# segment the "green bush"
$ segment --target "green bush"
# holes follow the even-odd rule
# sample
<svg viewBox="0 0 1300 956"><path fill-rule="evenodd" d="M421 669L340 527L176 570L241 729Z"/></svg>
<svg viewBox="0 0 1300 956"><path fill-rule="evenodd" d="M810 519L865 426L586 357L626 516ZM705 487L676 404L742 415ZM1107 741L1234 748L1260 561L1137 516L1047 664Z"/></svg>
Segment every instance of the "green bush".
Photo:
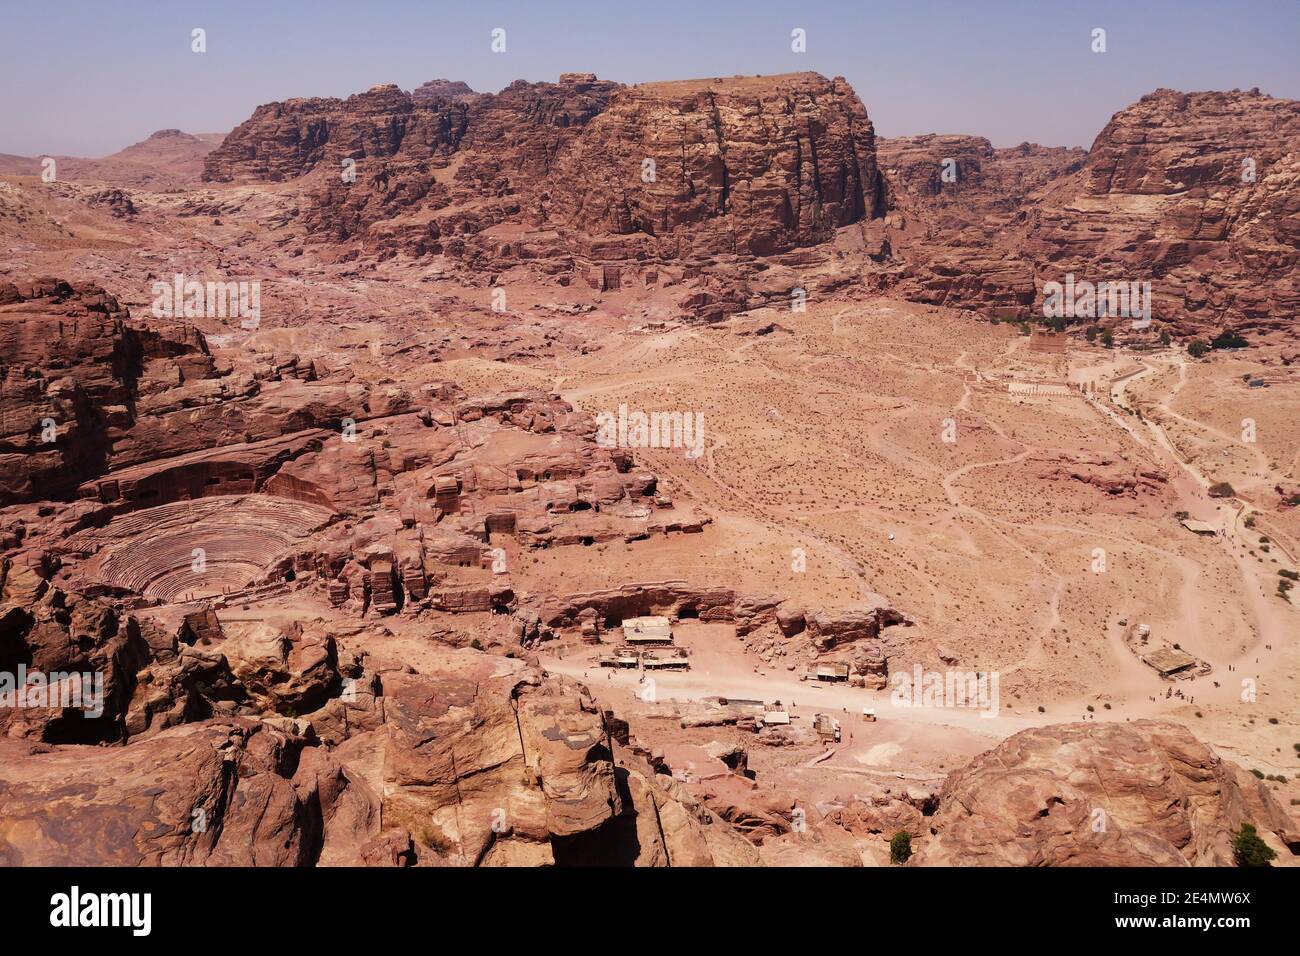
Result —
<svg viewBox="0 0 1300 956"><path fill-rule="evenodd" d="M1233 847L1235 861L1239 867L1266 867L1276 857L1276 853L1260 838L1254 825L1250 823L1243 823L1240 829L1234 834Z"/></svg>
<svg viewBox="0 0 1300 956"><path fill-rule="evenodd" d="M906 863L912 854L911 841L911 834L906 831L898 831L892 838L890 842L890 854L891 862L897 864Z"/></svg>

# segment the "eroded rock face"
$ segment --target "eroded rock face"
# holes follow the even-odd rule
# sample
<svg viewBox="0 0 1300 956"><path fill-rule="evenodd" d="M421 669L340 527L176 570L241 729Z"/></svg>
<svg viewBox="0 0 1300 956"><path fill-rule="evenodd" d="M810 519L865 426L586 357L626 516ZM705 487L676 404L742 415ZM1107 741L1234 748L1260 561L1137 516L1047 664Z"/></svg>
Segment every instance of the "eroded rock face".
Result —
<svg viewBox="0 0 1300 956"><path fill-rule="evenodd" d="M976 308L998 318L1026 316L1035 300L1034 268L1018 248L1005 242L1006 232L1031 216L1036 193L1052 182L1081 168L1086 155L1083 150L1024 145L998 150L980 136L932 135L877 139L878 162L887 185L891 267L899 273L894 288L909 298L933 304Z"/></svg>
<svg viewBox="0 0 1300 956"><path fill-rule="evenodd" d="M394 410L394 403L374 403L365 387L314 383L314 370L293 356L256 356L249 362L217 368L203 334L182 319L133 319L115 298L93 283L76 286L56 278L0 286L0 408L6 434L0 437L0 504L77 495L134 506L258 487L254 472L267 474L297 450L286 448L281 436L337 425L347 416L361 421ZM238 449L233 456L206 453L215 446ZM96 480L109 470L117 473L105 484ZM261 449L239 446L267 442Z"/></svg>
<svg viewBox="0 0 1300 956"><path fill-rule="evenodd" d="M0 417L5 434L0 435L0 505L31 499L39 488L43 498L72 490L80 479L102 467L111 443L111 432L129 419L127 407L142 356L140 345L125 327L126 311L102 289L88 285L77 287L58 279L48 278L20 284L0 284Z"/></svg>
<svg viewBox="0 0 1300 956"><path fill-rule="evenodd" d="M1287 328L1300 300L1295 267L1300 258L1300 104L1250 91L1187 93L1160 89L1115 115L1095 141L1083 170L1048 193L1027 237L1028 252L1037 260L1040 279L1049 280L1056 269L1107 279L1151 280L1154 313L1182 333L1228 326L1245 329Z"/></svg>
<svg viewBox="0 0 1300 956"><path fill-rule="evenodd" d="M417 856L451 865L553 863L552 838L571 837L597 829L623 812L601 713L584 689L568 683L531 676L493 676L486 662L485 680L475 680L453 674L393 675L385 679L382 756L385 823L409 829L417 845Z"/></svg>
<svg viewBox="0 0 1300 956"><path fill-rule="evenodd" d="M859 99L844 79L828 80L812 72L774 76L643 84L618 91L562 158L552 191L553 218L587 234L642 235L656 240L649 248L667 259L713 254L768 255L829 240L835 229L876 215L883 195L876 165L873 127Z"/></svg>
<svg viewBox="0 0 1300 956"><path fill-rule="evenodd" d="M317 239L339 241L359 239L372 249L466 255L465 237L510 218L518 218L536 205L535 197L560 151L605 104L617 84L598 80L591 74L563 74L558 83L515 82L497 94L474 95L464 84L436 81L408 94L389 84L343 100L312 98L263 105L206 159L205 181L280 181L313 174L314 187L303 220ZM423 211L416 222L396 222L416 210Z"/></svg>
<svg viewBox="0 0 1300 956"><path fill-rule="evenodd" d="M389 85L343 100L294 100L263 106L207 157L209 181L307 179L311 199L301 216L312 238L356 244L372 254L446 255L469 269L503 270L523 265L565 283L581 278L601 291L679 286L670 299L680 312L710 321L812 287L822 294L853 282L923 301L1020 321L1041 315L1044 285L1073 275L1082 282L1151 282L1154 328L1189 334L1220 328L1281 329L1296 306L1298 103L1249 92L1183 94L1161 89L1115 115L1089 151L1024 144L997 150L979 136L931 135L877 140L863 105L844 79L797 73L620 86L588 74L563 74L557 84L516 82L498 94L473 94L461 85L439 80L409 95ZM339 175L343 160L355 163L352 181ZM735 267L759 257L766 269Z"/></svg>
<svg viewBox="0 0 1300 956"><path fill-rule="evenodd" d="M508 269L523 262L566 283L581 279L606 292L632 283L649 288L684 282L672 299L686 313L714 319L773 295L788 296L798 277L782 271L752 285L747 271L715 262L713 258L766 256L829 242L839 228L880 215L885 191L876 167L873 129L863 106L846 82L807 73L624 86L575 72L553 83L516 82L495 95L471 96L443 83L411 96L384 86L345 100L294 100L263 106L208 157L207 180L274 181L302 177L310 196L301 218L312 240L352 243L373 254L445 255L466 269ZM352 162L348 176L341 175L343 160ZM823 285L846 281L827 276ZM646 270L636 260L657 263Z"/></svg>
<svg viewBox="0 0 1300 956"><path fill-rule="evenodd" d="M0 739L0 861L9 866L183 865L286 866L355 857L346 848L360 846L378 833L378 813L372 796L353 783L339 765L320 749L305 746L305 741L251 720L219 720L173 728L149 739L118 748L53 747Z"/></svg>
<svg viewBox="0 0 1300 956"><path fill-rule="evenodd" d="M341 681L336 643L333 636L316 628L304 629L300 623L292 620L263 621L237 629L232 627L221 649L230 664L231 673L260 711L289 715L310 713L325 705L329 698L338 694Z"/></svg>
<svg viewBox="0 0 1300 956"><path fill-rule="evenodd" d="M381 85L343 100L332 98L295 99L259 106L251 118L231 132L205 159L203 180L215 182L240 181L281 181L305 174L320 164L330 164L335 175L340 175L342 160L383 159L401 154L406 159L425 159L454 152L467 128L467 111L464 105L446 97L421 97L417 100L392 84Z"/></svg>
<svg viewBox="0 0 1300 956"><path fill-rule="evenodd" d="M1131 723L1073 723L1021 731L947 778L931 823L934 834L916 858L916 865L993 865L1166 866L1232 865L1231 833L1249 821L1277 851L1289 855L1286 845L1299 843L1285 812L1254 776L1217 756L1180 724L1142 719Z"/></svg>
<svg viewBox="0 0 1300 956"><path fill-rule="evenodd" d="M1296 271L1300 198L1300 103L1250 91L1182 93L1162 88L1116 114L1086 153L1024 145L1008 150L991 150L986 142L968 137L933 136L881 141L880 162L889 185L893 251L900 262L896 288L905 295L936 304L975 308L999 318L1041 318L1045 282L1065 282L1067 274L1085 282L1151 282L1153 328L1191 335L1231 328L1262 331L1287 329L1297 305ZM1129 316L1099 317L1101 326L1128 329Z"/></svg>
<svg viewBox="0 0 1300 956"><path fill-rule="evenodd" d="M0 734L53 743L92 743L116 741L125 737L124 716L136 685L136 673L156 655L169 656L174 642L108 604L55 588L44 587L42 581L33 592L22 593L21 588L0 588L0 595L6 599L0 606L0 670L15 686L5 687L0 710ZM23 674L38 675L44 689L17 687ZM0 581L22 577L21 569L7 563Z"/></svg>

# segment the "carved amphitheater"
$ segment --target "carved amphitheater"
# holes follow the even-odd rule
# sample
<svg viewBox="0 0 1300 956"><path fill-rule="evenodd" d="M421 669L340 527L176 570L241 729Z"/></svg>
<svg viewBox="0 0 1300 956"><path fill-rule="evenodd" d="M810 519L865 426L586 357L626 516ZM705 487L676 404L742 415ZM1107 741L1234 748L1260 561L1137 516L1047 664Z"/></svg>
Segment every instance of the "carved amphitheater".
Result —
<svg viewBox="0 0 1300 956"><path fill-rule="evenodd" d="M176 502L118 516L104 527L82 531L68 539L67 550L93 556L87 569L90 579L112 588L133 592L164 603L192 600L234 592L286 573L295 545L330 522L333 513L321 506L268 495L253 494L240 496L220 496Z"/></svg>

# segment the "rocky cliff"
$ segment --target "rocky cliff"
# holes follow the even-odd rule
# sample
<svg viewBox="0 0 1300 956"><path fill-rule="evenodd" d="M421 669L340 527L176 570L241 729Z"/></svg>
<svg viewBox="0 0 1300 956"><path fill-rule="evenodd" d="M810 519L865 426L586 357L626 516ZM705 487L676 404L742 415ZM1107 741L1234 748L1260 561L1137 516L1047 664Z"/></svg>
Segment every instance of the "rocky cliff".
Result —
<svg viewBox="0 0 1300 956"><path fill-rule="evenodd" d="M1150 282L1154 326L1188 336L1225 329L1293 331L1297 303L1296 266L1300 245L1300 103L1249 91L1185 93L1160 89L1116 114L1086 153L1029 146L993 151L966 137L918 137L881 143L881 166L887 170L902 294L938 304L976 309L1009 318L1041 318L1044 285L1073 275L1082 282ZM1078 323L1128 328L1131 316L1081 317ZM942 178L946 158L954 160L949 181Z"/></svg>
<svg viewBox="0 0 1300 956"><path fill-rule="evenodd" d="M1154 326L1189 335L1221 328L1287 330L1296 302L1299 104L1252 92L1184 94L1162 89L1115 115L1089 151L1026 145L1000 150L976 136L930 135L878 141L861 101L844 80L797 73L618 86L589 74L564 74L557 83L514 83L497 95L476 94L448 81L437 81L409 95L389 85L343 100L295 100L263 106L207 157L206 180L276 181L305 176L311 198L300 215L312 239L356 244L369 253L447 254L471 270L504 270L524 262L548 277L680 263L711 280L678 296L683 311L712 319L809 285L825 291L850 283L1005 319L1040 319L1046 282L1150 282ZM767 260L802 249L806 279L726 262ZM1078 319L1113 327L1129 317L1110 315ZM341 175L343 160L355 162L353 181Z"/></svg>
<svg viewBox="0 0 1300 956"><path fill-rule="evenodd" d="M588 234L638 234L656 240L650 247L659 257L674 258L719 254L767 255L828 241L837 229L876 215L883 192L876 165L873 127L857 95L842 78L831 81L811 72L772 76L643 84L616 92L605 112L590 124L561 159L552 187L554 220Z"/></svg>

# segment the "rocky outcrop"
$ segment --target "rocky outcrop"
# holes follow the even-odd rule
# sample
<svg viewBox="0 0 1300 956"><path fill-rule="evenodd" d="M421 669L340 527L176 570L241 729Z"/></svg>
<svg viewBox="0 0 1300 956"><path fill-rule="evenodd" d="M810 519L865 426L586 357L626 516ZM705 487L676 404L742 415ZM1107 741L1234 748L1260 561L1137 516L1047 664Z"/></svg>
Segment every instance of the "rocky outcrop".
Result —
<svg viewBox="0 0 1300 956"><path fill-rule="evenodd" d="M1257 778L1219 757L1181 725L1165 721L1140 720L1129 723L1073 723L1021 731L947 778L940 795L938 809L930 821L933 834L915 860L916 865L1087 866L1144 866L1233 865L1231 834L1245 822L1253 823L1275 851L1290 857L1289 845L1300 851L1300 839L1286 813Z"/></svg>
<svg viewBox="0 0 1300 956"><path fill-rule="evenodd" d="M0 423L0 505L32 498L38 490L43 498L70 492L78 482L103 467L114 431L129 423L128 405L143 356L140 341L125 328L126 311L103 289L90 285L74 286L59 279L43 278L20 284L0 283Z"/></svg>
<svg viewBox="0 0 1300 956"><path fill-rule="evenodd" d="M1288 329L1300 302L1300 288L1295 279L1300 253L1300 103L1250 91L1184 93L1160 89L1115 115L1094 143L1083 170L1046 191L1023 242L1036 264L1040 281L1063 281L1065 272L1094 281L1151 281L1154 316L1182 334L1227 327L1243 330Z"/></svg>
<svg viewBox="0 0 1300 956"><path fill-rule="evenodd" d="M437 79L428 81L411 91L411 99L417 103L428 101L447 100L469 100L481 95L477 93L462 81L454 81L447 79Z"/></svg>
<svg viewBox="0 0 1300 956"><path fill-rule="evenodd" d="M383 758L384 821L410 830L417 845L417 855L457 865L553 863L551 839L575 836L598 828L623 810L614 783L613 763L600 712L582 688L553 681L491 676L490 670L478 681L454 674L394 675L385 679Z"/></svg>
<svg viewBox="0 0 1300 956"><path fill-rule="evenodd" d="M466 105L446 98L422 97L417 101L392 84L377 86L343 100L332 98L303 98L259 106L251 118L237 127L205 159L203 179L209 182L250 181L281 181L301 176L324 163L335 177L341 176L343 159L361 162L399 156L412 161L447 156L456 150L467 129L468 113Z"/></svg>
<svg viewBox="0 0 1300 956"><path fill-rule="evenodd" d="M1052 182L1081 168L1086 154L1083 150L1042 147L1026 143L1014 148L996 149L981 136L929 135L877 140L877 156L888 191L886 220L892 256L885 279L896 293L930 304L977 308L994 317L1022 317L1028 315L1036 296L1033 266L1018 248L1005 242L1007 232L1028 219L1037 193Z"/></svg>
<svg viewBox="0 0 1300 956"><path fill-rule="evenodd" d="M935 304L976 309L995 318L1042 319L1045 283L1066 281L1150 283L1154 324L1146 338L1164 329L1187 335L1233 330L1288 331L1300 294L1294 279L1300 247L1300 150L1300 103L1249 91L1183 93L1161 89L1116 114L1086 153L1030 146L997 151L973 137L932 136L880 141L879 156L889 186L891 241L895 259L885 281L902 294ZM1098 324L1140 338L1127 315L1069 317L1070 325Z"/></svg>
<svg viewBox="0 0 1300 956"><path fill-rule="evenodd" d="M321 749L308 746L304 740L252 720L219 720L177 727L124 747L95 748L40 745L18 740L0 740L0 864L8 866L291 866L330 862L362 862L357 849L380 834L376 799Z"/></svg>
<svg viewBox="0 0 1300 956"><path fill-rule="evenodd" d="M830 240L836 229L877 215L883 195L875 160L874 130L859 99L843 78L828 80L812 72L771 76L642 84L615 92L606 110L590 123L561 160L551 189L551 218L587 235L637 236L650 241L639 246L659 257L687 260L708 255L769 255ZM612 253L620 246L604 244Z"/></svg>
<svg viewBox="0 0 1300 956"><path fill-rule="evenodd" d="M365 386L315 382L315 369L292 355L256 355L217 367L202 333L181 318L135 319L101 287L49 278L18 284L0 284L0 496L0 506L39 497L53 499L78 494L108 503L129 500L158 504L184 497L253 489L289 456L301 453L304 442L294 443L293 434L338 427L345 418L364 421L407 408L402 396L371 395ZM112 480L98 481L111 470Z"/></svg>
<svg viewBox="0 0 1300 956"><path fill-rule="evenodd" d="M388 85L345 99L294 100L263 106L207 158L206 178L212 181L307 179L311 198L300 216L314 240L354 243L375 254L447 255L470 270L501 271L526 263L560 284L582 278L604 293L624 287L677 288L666 298L685 315L714 320L812 286L820 295L854 282L937 305L977 310L994 319L1040 318L1046 282L1151 282L1153 328L1189 334L1226 327L1282 331L1296 306L1298 103L1251 92L1185 94L1161 89L1114 116L1089 151L1029 145L998 149L976 136L932 135L877 140L862 102L843 79L797 73L618 86L589 74L562 74L558 83L515 83L497 94L474 95L462 84L436 80L410 95ZM1130 317L1084 316L1109 328ZM739 267L759 257L767 268Z"/></svg>
<svg viewBox="0 0 1300 956"><path fill-rule="evenodd" d="M384 257L397 251L448 256L470 270L500 270L526 262L565 284L581 277L604 291L620 289L624 282L621 265L651 259L657 268L633 267L626 280L650 287L683 284L671 298L684 313L714 318L789 291L799 279L786 269L752 284L747 270L713 261L717 257L750 259L825 244L841 227L871 219L884 209L884 188L875 164L874 132L862 104L845 81L807 73L624 86L573 72L552 83L516 82L495 95L471 96L440 84L416 96L383 86L345 100L294 100L263 106L207 158L209 181L276 181L303 176L310 199L300 216L312 240L353 243Z"/></svg>
<svg viewBox="0 0 1300 956"><path fill-rule="evenodd" d="M135 216L138 211L130 195L118 188L110 188L96 193L87 200L89 206L96 207L105 207L114 218L127 218Z"/></svg>
<svg viewBox="0 0 1300 956"><path fill-rule="evenodd" d="M0 681L0 735L50 743L96 743L122 740L126 733L125 715L137 683L137 672L156 656L171 656L174 640L108 604L31 579L34 590L22 587L23 570L6 560L0 577Z"/></svg>
<svg viewBox="0 0 1300 956"><path fill-rule="evenodd" d="M1080 455L1076 453L1063 453L1058 455L1043 454L1030 456L1036 478L1051 481L1074 481L1089 485L1110 496L1137 497L1141 495L1162 496L1168 483L1168 476L1158 470L1140 467L1129 462L1098 455Z"/></svg>
<svg viewBox="0 0 1300 956"><path fill-rule="evenodd" d="M819 611L808 618L807 636L819 651L826 651L841 645L877 638L885 627L907 623L907 619L895 609L881 595L874 595L870 601L840 612Z"/></svg>
<svg viewBox="0 0 1300 956"><path fill-rule="evenodd" d="M270 620L242 626L234 625L227 629L228 638L221 644L221 651L228 660L231 674L258 711L291 716L310 713L325 705L330 698L339 695L341 684L337 648L333 636L316 628L304 628L300 622L289 620Z"/></svg>

